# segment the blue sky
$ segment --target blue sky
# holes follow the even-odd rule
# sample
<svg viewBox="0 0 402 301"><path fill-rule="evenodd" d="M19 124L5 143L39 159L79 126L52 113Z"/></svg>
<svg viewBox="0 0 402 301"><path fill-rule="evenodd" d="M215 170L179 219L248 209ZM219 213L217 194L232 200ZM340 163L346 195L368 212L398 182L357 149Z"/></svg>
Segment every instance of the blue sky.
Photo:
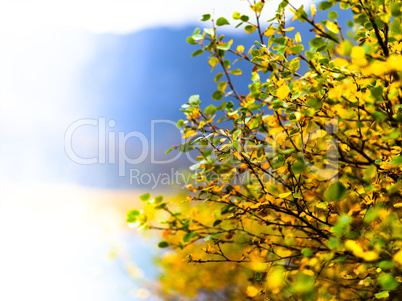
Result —
<svg viewBox="0 0 402 301"><path fill-rule="evenodd" d="M0 1L0 38L2 46L0 50L0 107L0 125L2 129L0 137L6 146L0 149L3 167L0 173L3 181L47 181L52 183L69 182L81 185L100 186L120 187L124 186L119 179L111 181L109 176L116 165L78 167L64 153L64 135L69 125L79 119L88 118L96 119L103 116L116 121L116 130L128 132L138 130L149 136L149 130L140 126L139 117L147 116L151 119L179 119L179 107L190 95L199 93L194 82L186 82L185 87L173 79L185 75L175 73L174 61L201 66L205 72L200 75L207 77L207 66L201 58L191 59L190 54L193 49L183 39L196 26L209 26L198 21L203 13L213 13L216 17L225 16L230 20L234 11L247 11L248 1L226 0L213 1L175 0L153 0L65 1L60 0L10 1ZM169 41L164 41L165 45L146 37L147 32L140 37L136 33L155 30L163 27L169 29L168 35L176 38L175 42L182 51L179 58L173 53L165 54L166 60L173 61L168 70L152 66L156 71L153 87L148 87L151 80L141 82L141 86L133 87L141 77L134 69L143 70L144 66L138 66L142 60L152 64L152 59L144 60L137 58L152 50L154 55L163 51ZM98 150L98 143L95 131L87 128L85 133L81 132L75 136L75 149L83 156L93 157ZM156 96L144 103L140 90L152 89ZM268 18L274 14L274 8L279 1L271 1L262 18ZM167 79L171 79L176 87L169 83L169 100L161 97ZM138 155L138 142L131 138L131 142L132 156ZM89 179L87 172L100 178L87 183L82 177ZM195 76L197 71L193 72L189 68L187 76ZM162 135L167 142L159 147L165 149L168 142L166 135ZM181 135L177 132L172 140L177 141ZM225 30L230 32L232 27L226 26ZM176 101L170 105L171 98ZM295 5L304 1L297 0ZM130 113L134 106L136 111Z"/></svg>

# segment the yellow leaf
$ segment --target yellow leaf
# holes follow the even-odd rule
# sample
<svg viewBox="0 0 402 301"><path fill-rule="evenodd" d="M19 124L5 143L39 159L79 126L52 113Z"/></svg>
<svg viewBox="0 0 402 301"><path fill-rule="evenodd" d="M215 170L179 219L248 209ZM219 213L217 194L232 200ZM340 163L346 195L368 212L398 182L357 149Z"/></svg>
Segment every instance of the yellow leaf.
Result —
<svg viewBox="0 0 402 301"><path fill-rule="evenodd" d="M302 40L301 36L299 32L297 32L295 36L295 39L296 43L301 43L302 41Z"/></svg>
<svg viewBox="0 0 402 301"><path fill-rule="evenodd" d="M193 218L197 218L199 214L199 209L197 207L193 207L191 210L191 215Z"/></svg>
<svg viewBox="0 0 402 301"><path fill-rule="evenodd" d="M294 115L295 115L295 119L293 120L298 121L301 119L302 115L300 112L295 112Z"/></svg>
<svg viewBox="0 0 402 301"><path fill-rule="evenodd" d="M352 251L355 256L360 257L367 261L373 261L378 259L378 255L377 252L373 251L364 251L363 249L358 242L352 240L348 240L347 242L346 240L345 247L348 249Z"/></svg>
<svg viewBox="0 0 402 301"><path fill-rule="evenodd" d="M402 250L399 251L395 254L393 258L394 260L395 261L401 265L402 265Z"/></svg>
<svg viewBox="0 0 402 301"><path fill-rule="evenodd" d="M310 8L311 8L311 15L313 18L316 14L317 8L315 4L312 4Z"/></svg>
<svg viewBox="0 0 402 301"><path fill-rule="evenodd" d="M265 170L269 169L270 165L268 162L264 162L266 163L262 164L262 168Z"/></svg>
<svg viewBox="0 0 402 301"><path fill-rule="evenodd" d="M352 251L355 256L360 256L363 252L363 250L361 246L356 242L352 240L347 240L345 243L345 247L351 251Z"/></svg>
<svg viewBox="0 0 402 301"><path fill-rule="evenodd" d="M375 61L375 62L369 65L365 70L365 72L379 76L390 71L392 68L389 63L390 62L385 62Z"/></svg>
<svg viewBox="0 0 402 301"><path fill-rule="evenodd" d="M289 28L282 30L285 32L289 32L293 30L295 28L293 27L289 27Z"/></svg>
<svg viewBox="0 0 402 301"><path fill-rule="evenodd" d="M287 257L291 256L292 254L293 253L289 250L282 248L278 248L276 251L277 255L284 258Z"/></svg>
<svg viewBox="0 0 402 301"><path fill-rule="evenodd" d="M183 140L184 139L197 135L197 132L195 131L189 130L191 131L187 131L185 135L183 136Z"/></svg>
<svg viewBox="0 0 402 301"><path fill-rule="evenodd" d="M210 66L214 67L219 63L219 59L215 57L211 57L209 60L209 62L208 62Z"/></svg>
<svg viewBox="0 0 402 301"><path fill-rule="evenodd" d="M338 33L339 31L339 30L338 26L334 23L330 21L326 21L326 24L325 24L328 29L334 33Z"/></svg>
<svg viewBox="0 0 402 301"><path fill-rule="evenodd" d="M286 171L288 167L286 165L281 167L277 169L276 168L276 172L279 174L282 174Z"/></svg>
<svg viewBox="0 0 402 301"><path fill-rule="evenodd" d="M401 208L402 206L402 202L400 202L393 205L395 208Z"/></svg>
<svg viewBox="0 0 402 301"><path fill-rule="evenodd" d="M333 64L337 67L341 67L347 65L348 63L349 62L345 59L341 58L336 58L338 59L333 60Z"/></svg>
<svg viewBox="0 0 402 301"><path fill-rule="evenodd" d="M247 296L252 298L253 297L257 296L257 295L259 291L256 287L252 286L248 286L246 292Z"/></svg>
<svg viewBox="0 0 402 301"><path fill-rule="evenodd" d="M398 71L402 71L402 56L400 55L395 55L393 56L392 56L387 59L387 63L389 68Z"/></svg>
<svg viewBox="0 0 402 301"><path fill-rule="evenodd" d="M290 194L291 196L291 192L285 192L287 193L283 193L278 196L281 198L285 198L289 196Z"/></svg>
<svg viewBox="0 0 402 301"><path fill-rule="evenodd" d="M314 276L314 271L310 270L311 269L307 269L303 271L303 273L309 276Z"/></svg>
<svg viewBox="0 0 402 301"><path fill-rule="evenodd" d="M244 50L244 46L243 45L239 45L239 47L238 45L236 50L239 52L243 52Z"/></svg>
<svg viewBox="0 0 402 301"><path fill-rule="evenodd" d="M265 32L264 33L265 36L270 36L274 34L275 32L276 31L272 28L267 28Z"/></svg>
<svg viewBox="0 0 402 301"><path fill-rule="evenodd" d="M284 281L284 268L279 266L274 266L268 275L267 280L267 288L273 290L278 288L281 287Z"/></svg>
<svg viewBox="0 0 402 301"><path fill-rule="evenodd" d="M352 59L352 63L358 66L362 66L367 64L367 61L365 57L365 51L363 47L360 46L352 48L351 55Z"/></svg>
<svg viewBox="0 0 402 301"><path fill-rule="evenodd" d="M365 58L365 52L363 47L359 46L355 47L354 47L351 52L351 57L354 59L360 59Z"/></svg>
<svg viewBox="0 0 402 301"><path fill-rule="evenodd" d="M326 209L328 205L326 202L319 202L321 203L317 203L316 206L318 208L322 209Z"/></svg>
<svg viewBox="0 0 402 301"><path fill-rule="evenodd" d="M361 257L365 260L368 261L372 261L377 260L379 256L378 255L375 251L366 251L368 252L364 252Z"/></svg>
<svg viewBox="0 0 402 301"><path fill-rule="evenodd" d="M286 98L288 95L290 91L288 86L285 82L277 91L276 96L280 99L282 100Z"/></svg>
<svg viewBox="0 0 402 301"><path fill-rule="evenodd" d="M233 185L234 190L238 192L241 190L241 185Z"/></svg>

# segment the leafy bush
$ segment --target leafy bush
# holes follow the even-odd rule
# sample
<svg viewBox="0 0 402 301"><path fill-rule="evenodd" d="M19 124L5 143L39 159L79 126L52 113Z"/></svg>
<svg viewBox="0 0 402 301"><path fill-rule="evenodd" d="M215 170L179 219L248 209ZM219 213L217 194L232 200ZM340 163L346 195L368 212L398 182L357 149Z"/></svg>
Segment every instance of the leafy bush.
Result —
<svg viewBox="0 0 402 301"><path fill-rule="evenodd" d="M211 19L211 15L204 15L202 21L212 22L212 28L197 30L187 41L199 47L193 55L208 54L212 69L219 67L222 71L215 76L218 90L211 95L219 104L203 107L198 95L193 95L182 108L187 119L177 122L187 140L180 148L181 152L197 152L197 163L190 168L194 171L195 182L187 186L188 194L177 202L164 202L162 197L151 199L149 194L142 198L147 203L143 211L130 210L128 222L139 222L142 229L161 229L164 239L158 246L171 249L160 261L165 270L162 279L167 300L174 291L192 298L242 300L248 298L258 300L368 300L379 299L400 300L402 276L401 169L402 46L401 1L378 0L324 1L307 13L303 7L296 8L286 0L281 2L273 19L263 24L260 19L265 0L251 4L253 18L235 11L233 18L247 33L256 36L256 44L234 47L234 41L226 41L217 29L230 23L225 18ZM309 49L305 49L301 35L285 21L285 8L293 12L295 22L307 22L316 36L309 41ZM329 11L327 20L315 22L316 13L323 14L335 5L354 14L353 21L348 22L352 33L348 41L345 29L339 26L336 11ZM240 94L232 79L245 71L232 66L239 60L248 61L252 67L247 95ZM162 222L153 217L162 212Z"/></svg>

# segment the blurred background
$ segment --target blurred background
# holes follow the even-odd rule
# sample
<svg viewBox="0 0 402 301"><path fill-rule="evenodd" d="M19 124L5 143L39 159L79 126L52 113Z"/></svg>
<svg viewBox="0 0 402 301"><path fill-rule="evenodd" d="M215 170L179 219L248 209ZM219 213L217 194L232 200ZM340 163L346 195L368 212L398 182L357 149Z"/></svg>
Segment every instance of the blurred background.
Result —
<svg viewBox="0 0 402 301"><path fill-rule="evenodd" d="M169 147L180 143L181 135L174 123L183 117L179 109L192 94L199 94L204 103L213 102L210 96L216 89L206 55L190 58L195 48L184 41L196 27L210 27L210 23L200 23L201 15L207 13L225 17L233 24L220 30L230 37L235 37L235 45L253 43L241 30L233 31L235 23L231 17L234 11L249 13L247 1L230 0L208 1L193 0L177 1L172 0L48 1L0 0L0 259L0 301L48 301L159 300L151 293L159 274L153 259L161 254L156 247L157 237L151 233L142 236L124 222L126 211L139 206L138 196L146 192L169 195L175 192L169 184L156 181L158 175L171 174L191 164L191 159L174 151L164 154ZM263 21L273 16L278 1L272 1L265 10ZM293 1L296 6L307 1ZM131 160L132 164L120 164Z"/></svg>

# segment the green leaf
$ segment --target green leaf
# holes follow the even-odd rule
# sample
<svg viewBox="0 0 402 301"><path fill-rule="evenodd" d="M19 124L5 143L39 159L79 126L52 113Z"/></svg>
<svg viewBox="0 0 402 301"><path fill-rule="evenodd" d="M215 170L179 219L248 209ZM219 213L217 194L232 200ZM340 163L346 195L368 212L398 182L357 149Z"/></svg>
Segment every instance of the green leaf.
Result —
<svg viewBox="0 0 402 301"><path fill-rule="evenodd" d="M389 161L389 164L394 165L401 165L402 163L402 156L401 156L397 155L399 156L394 157L390 163Z"/></svg>
<svg viewBox="0 0 402 301"><path fill-rule="evenodd" d="M218 225L223 221L221 220L215 220L213 224L213 228L214 227Z"/></svg>
<svg viewBox="0 0 402 301"><path fill-rule="evenodd" d="M218 45L217 48L217 49L224 50L229 50L230 48L230 44L228 43L226 43L222 45Z"/></svg>
<svg viewBox="0 0 402 301"><path fill-rule="evenodd" d="M136 223L137 221L137 217L133 216L129 216L131 217L127 217L126 222L129 223Z"/></svg>
<svg viewBox="0 0 402 301"><path fill-rule="evenodd" d="M324 1L320 3L319 6L319 10L325 10L329 9L334 5L330 2L328 1Z"/></svg>
<svg viewBox="0 0 402 301"><path fill-rule="evenodd" d="M401 16L401 4L397 2L395 2L390 4L390 10L393 17L400 18Z"/></svg>
<svg viewBox="0 0 402 301"><path fill-rule="evenodd" d="M204 31L212 37L215 35L214 30L210 28L204 28Z"/></svg>
<svg viewBox="0 0 402 301"><path fill-rule="evenodd" d="M384 113L380 112L374 112L370 114L375 118L373 119L380 120L385 120L387 117Z"/></svg>
<svg viewBox="0 0 402 301"><path fill-rule="evenodd" d="M202 54L204 51L203 49L199 49L197 50L192 53L192 57L194 57Z"/></svg>
<svg viewBox="0 0 402 301"><path fill-rule="evenodd" d="M216 75L214 79L215 83L217 83L223 75L223 73L220 73L216 74Z"/></svg>
<svg viewBox="0 0 402 301"><path fill-rule="evenodd" d="M382 291L384 292L377 293L376 292L375 297L379 299L384 298L388 298L389 296L389 295L388 291Z"/></svg>
<svg viewBox="0 0 402 301"><path fill-rule="evenodd" d="M289 149L280 150L280 153L285 154L290 154L294 152L296 150L293 148L287 148Z"/></svg>
<svg viewBox="0 0 402 301"><path fill-rule="evenodd" d="M297 45L290 47L289 50L296 54L300 54L302 50L303 51L304 50L304 46L302 45Z"/></svg>
<svg viewBox="0 0 402 301"><path fill-rule="evenodd" d="M258 13L260 13L263 8L264 4L265 3L261 1L261 2L256 3L254 6L253 10Z"/></svg>
<svg viewBox="0 0 402 301"><path fill-rule="evenodd" d="M149 200L151 196L150 193L146 193L140 196L139 197L141 201L147 201Z"/></svg>
<svg viewBox="0 0 402 301"><path fill-rule="evenodd" d="M140 212L138 210L134 209L127 212L127 217L126 222L129 223L134 223L136 222L138 217L140 214Z"/></svg>
<svg viewBox="0 0 402 301"><path fill-rule="evenodd" d="M159 205L154 207L155 210L158 210L166 208L167 204L168 203L163 203Z"/></svg>
<svg viewBox="0 0 402 301"><path fill-rule="evenodd" d="M201 35L200 36L200 31L202 31L198 28L196 28L193 33L192 36L193 39L196 40L200 40L204 37Z"/></svg>
<svg viewBox="0 0 402 301"><path fill-rule="evenodd" d="M232 144L234 148L238 151L242 150L241 149L240 143L237 141L233 141Z"/></svg>
<svg viewBox="0 0 402 301"><path fill-rule="evenodd" d="M328 18L333 19L333 20L337 19L338 15L339 14L335 11L330 11L328 14Z"/></svg>
<svg viewBox="0 0 402 301"><path fill-rule="evenodd" d="M234 107L234 103L231 101L229 101L226 105L226 109L230 110L231 109Z"/></svg>
<svg viewBox="0 0 402 301"><path fill-rule="evenodd" d="M157 204L162 202L163 200L163 196L158 196L154 198L154 203Z"/></svg>
<svg viewBox="0 0 402 301"><path fill-rule="evenodd" d="M386 290L393 290L399 287L399 283L395 279L390 273L387 273L379 275L378 280L378 281L383 289Z"/></svg>
<svg viewBox="0 0 402 301"><path fill-rule="evenodd" d="M188 232L190 233L186 233L183 238L183 241L186 242L188 242L196 235L192 232Z"/></svg>
<svg viewBox="0 0 402 301"><path fill-rule="evenodd" d="M313 252L308 248L304 248L302 251L303 256L307 257L311 257L313 254Z"/></svg>
<svg viewBox="0 0 402 301"><path fill-rule="evenodd" d="M325 195L327 200L330 202L333 201L339 201L343 200L346 196L347 194L347 190L346 188L341 182L337 181L337 182L330 185L327 190Z"/></svg>
<svg viewBox="0 0 402 301"><path fill-rule="evenodd" d="M239 129L237 130L233 133L233 139L237 139L242 133L243 132Z"/></svg>
<svg viewBox="0 0 402 301"><path fill-rule="evenodd" d="M381 97L382 97L383 93L383 89L382 85L375 87L370 90L372 95L373 95L373 97L377 98L377 99Z"/></svg>
<svg viewBox="0 0 402 301"><path fill-rule="evenodd" d="M186 40L189 44L194 45L198 44L197 43L194 38L190 36L190 38L189 36Z"/></svg>
<svg viewBox="0 0 402 301"><path fill-rule="evenodd" d="M179 120L176 125L176 127L180 129L181 128L184 126L184 121L183 120Z"/></svg>
<svg viewBox="0 0 402 301"><path fill-rule="evenodd" d="M303 172L305 170L306 166L304 162L302 162L304 161L300 159L296 161L291 167L292 170L294 174L299 174Z"/></svg>
<svg viewBox="0 0 402 301"><path fill-rule="evenodd" d="M210 106L206 107L204 112L206 113L204 114L210 115L214 115L216 112L216 107L213 105L208 105Z"/></svg>
<svg viewBox="0 0 402 301"><path fill-rule="evenodd" d="M223 93L220 91L219 90L215 91L212 95L212 99L219 101L220 100L223 98Z"/></svg>
<svg viewBox="0 0 402 301"><path fill-rule="evenodd" d="M392 269L395 265L396 264L392 261L388 260L389 261L381 261L378 266L379 267L384 270L387 269Z"/></svg>
<svg viewBox="0 0 402 301"><path fill-rule="evenodd" d="M284 45L288 42L287 41L284 37L281 36L276 38L275 37L274 42L280 45Z"/></svg>
<svg viewBox="0 0 402 301"><path fill-rule="evenodd" d="M165 155L166 154L170 153L173 149L175 147L173 147L169 148L169 149L165 151Z"/></svg>
<svg viewBox="0 0 402 301"><path fill-rule="evenodd" d="M257 27L254 25L246 25L244 28L245 32L249 34L254 33L256 31Z"/></svg>
<svg viewBox="0 0 402 301"><path fill-rule="evenodd" d="M210 19L211 17L211 15L209 14L204 14L202 17L201 21L206 21Z"/></svg>
<svg viewBox="0 0 402 301"><path fill-rule="evenodd" d="M240 17L241 21L246 22L250 19L249 18L247 15L243 15Z"/></svg>
<svg viewBox="0 0 402 301"><path fill-rule="evenodd" d="M304 5L302 5L298 10L297 8L296 14L295 14L298 20L302 22L305 22L308 18L308 16L304 9Z"/></svg>
<svg viewBox="0 0 402 301"><path fill-rule="evenodd" d="M191 97L190 95L189 102L192 105L200 105L201 103L201 99L200 101L199 95L192 95Z"/></svg>
<svg viewBox="0 0 402 301"><path fill-rule="evenodd" d="M127 213L127 216L130 217L136 216L140 215L140 214L139 210L133 209L131 211L130 209Z"/></svg>
<svg viewBox="0 0 402 301"><path fill-rule="evenodd" d="M194 149L194 147L191 143L191 141L189 141L185 143L180 146L179 151L183 153L189 152L190 151Z"/></svg>
<svg viewBox="0 0 402 301"><path fill-rule="evenodd" d="M320 38L314 38L309 42L310 46L311 46L315 48L318 48L324 45L326 43Z"/></svg>
<svg viewBox="0 0 402 301"><path fill-rule="evenodd" d="M344 53L342 54L345 56L350 56L353 46L354 47L352 42L347 40L345 41L341 42Z"/></svg>
<svg viewBox="0 0 402 301"><path fill-rule="evenodd" d="M226 19L222 17L221 17L217 19L216 24L217 26L230 25L230 24L227 19Z"/></svg>
<svg viewBox="0 0 402 301"><path fill-rule="evenodd" d="M224 92L224 90L225 90L227 86L227 82L223 81L221 82L219 82L218 85L218 90Z"/></svg>
<svg viewBox="0 0 402 301"><path fill-rule="evenodd" d="M235 69L229 72L232 74L235 75L241 75L242 74L242 70L240 69Z"/></svg>
<svg viewBox="0 0 402 301"><path fill-rule="evenodd" d="M224 67L226 68L230 68L230 61L226 59L222 62Z"/></svg>
<svg viewBox="0 0 402 301"><path fill-rule="evenodd" d="M169 246L169 243L165 241L161 241L160 243L159 241L158 247L161 248L165 248Z"/></svg>
<svg viewBox="0 0 402 301"><path fill-rule="evenodd" d="M308 106L309 106L315 109L320 109L321 107L321 102L315 98L309 98L307 102Z"/></svg>

